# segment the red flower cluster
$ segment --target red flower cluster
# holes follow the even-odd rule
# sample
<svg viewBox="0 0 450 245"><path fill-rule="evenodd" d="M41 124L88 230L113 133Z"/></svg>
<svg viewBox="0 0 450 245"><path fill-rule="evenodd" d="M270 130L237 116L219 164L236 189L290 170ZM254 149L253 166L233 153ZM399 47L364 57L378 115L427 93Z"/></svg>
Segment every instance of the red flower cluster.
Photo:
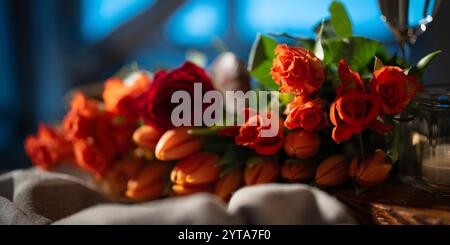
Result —
<svg viewBox="0 0 450 245"><path fill-rule="evenodd" d="M67 139L73 142L73 148L76 161L80 167L94 173L98 176L103 175L113 161L118 155L123 154L132 147L132 135L135 128L135 124L126 120L121 121L116 119L116 115L106 112L102 110L100 102L86 98L83 94L78 92L75 95L72 101L70 110L63 121L63 127Z"/></svg>
<svg viewBox="0 0 450 245"><path fill-rule="evenodd" d="M31 135L27 137L24 144L26 153L31 159L35 165L43 169L48 169L64 161L72 161L73 157L72 150L72 146L70 142L66 140L61 129L59 128L52 128L47 126L43 124L39 124L38 135Z"/></svg>
<svg viewBox="0 0 450 245"><path fill-rule="evenodd" d="M118 158L126 154L133 146L132 135L137 125L138 111L137 98L149 87L150 79L146 73L140 72L129 77L127 83L116 78L109 79L105 84L103 95L103 103L88 98L80 92L75 93L71 102L69 111L64 118L60 129L53 129L41 124L38 136L29 136L25 142L25 148L33 163L43 168L47 169L69 159L71 159L82 168L101 178Z"/></svg>
<svg viewBox="0 0 450 245"><path fill-rule="evenodd" d="M351 70L344 60L340 60L338 68L338 72L341 79L342 83L336 91L336 98L330 109L330 119L334 127L332 136L335 141L339 143L349 139L352 135L361 133L364 129L368 128L373 129L380 133L386 133L394 126L384 124L383 121L384 114L392 115L401 113L417 92L421 90L421 86L417 80L411 76L405 75L403 71L398 67L393 67L385 66L374 72L374 79L366 86L361 77L357 72Z"/></svg>

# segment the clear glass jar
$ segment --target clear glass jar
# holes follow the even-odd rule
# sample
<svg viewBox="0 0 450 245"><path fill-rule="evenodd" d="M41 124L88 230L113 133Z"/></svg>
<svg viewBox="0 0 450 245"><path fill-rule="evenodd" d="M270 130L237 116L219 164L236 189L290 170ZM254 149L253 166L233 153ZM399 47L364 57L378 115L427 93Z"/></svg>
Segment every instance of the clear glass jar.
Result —
<svg viewBox="0 0 450 245"><path fill-rule="evenodd" d="M400 132L399 163L399 170L400 176L403 181L436 194L445 195L450 195L450 87L435 87L424 90L425 92L417 95L413 102L411 107L406 110L402 118L407 118L406 122L401 123Z"/></svg>

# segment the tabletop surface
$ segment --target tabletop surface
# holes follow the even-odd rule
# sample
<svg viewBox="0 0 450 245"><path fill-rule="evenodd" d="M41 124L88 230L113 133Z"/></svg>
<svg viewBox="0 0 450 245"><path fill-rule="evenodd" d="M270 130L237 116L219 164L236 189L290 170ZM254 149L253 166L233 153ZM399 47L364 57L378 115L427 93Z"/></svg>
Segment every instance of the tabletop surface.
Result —
<svg viewBox="0 0 450 245"><path fill-rule="evenodd" d="M329 191L335 196L344 203L345 203L361 224L445 224L450 225L450 197L436 196L426 191L415 188L400 181L399 179L393 177L381 185L372 188L361 194L356 195L353 188L349 188Z"/></svg>

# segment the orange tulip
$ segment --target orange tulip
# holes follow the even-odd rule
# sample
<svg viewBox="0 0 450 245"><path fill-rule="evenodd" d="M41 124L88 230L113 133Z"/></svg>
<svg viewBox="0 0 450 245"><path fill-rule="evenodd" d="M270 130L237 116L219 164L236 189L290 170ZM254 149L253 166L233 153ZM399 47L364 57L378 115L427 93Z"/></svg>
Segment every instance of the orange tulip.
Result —
<svg viewBox="0 0 450 245"><path fill-rule="evenodd" d="M283 164L281 172L281 176L285 179L292 183L296 183L305 182L313 179L314 177L315 170L314 165L310 162L302 161L298 159L289 159Z"/></svg>
<svg viewBox="0 0 450 245"><path fill-rule="evenodd" d="M244 183L243 171L240 169L235 169L227 174L221 178L220 178L215 187L215 193L218 197L224 201L228 201L231 197L232 193L239 189Z"/></svg>
<svg viewBox="0 0 450 245"><path fill-rule="evenodd" d="M155 154L157 159L164 161L179 160L195 153L201 150L204 141L203 138L198 137L188 134L189 127L180 127L169 130L162 135L156 146Z"/></svg>
<svg viewBox="0 0 450 245"><path fill-rule="evenodd" d="M313 133L302 130L298 130L287 135L284 145L284 149L287 155L291 157L295 156L301 159L306 159L310 158L314 156L318 153L320 147L321 141L319 136L317 133Z"/></svg>
<svg viewBox="0 0 450 245"><path fill-rule="evenodd" d="M137 146L153 151L155 150L157 144L163 133L161 130L155 127L147 125L144 125L135 130L134 134L133 135L133 140Z"/></svg>
<svg viewBox="0 0 450 245"><path fill-rule="evenodd" d="M109 169L105 175L105 177L101 183L101 185L106 192L107 193L114 197L124 196L125 192L127 189L127 185L129 180L134 177L141 167L142 163L140 159L131 157L127 158L121 160L117 162Z"/></svg>
<svg viewBox="0 0 450 245"><path fill-rule="evenodd" d="M249 186L252 185L263 184L268 183L272 183L277 181L279 177L280 171L279 165L276 162L276 161L270 158L256 158L249 161L250 164L245 168L244 176L245 184Z"/></svg>
<svg viewBox="0 0 450 245"><path fill-rule="evenodd" d="M173 191L179 194L189 194L200 191L209 190L209 186L207 185L213 184L219 179L221 170L217 164L220 158L216 154L208 153L197 153L179 162L174 168L171 173L170 177L173 184Z"/></svg>
<svg viewBox="0 0 450 245"><path fill-rule="evenodd" d="M214 185L212 184L200 185L194 186L176 185L176 184L172 186L173 196L182 196L205 192L208 193L213 193L214 187Z"/></svg>
<svg viewBox="0 0 450 245"><path fill-rule="evenodd" d="M386 155L384 151L380 150L376 150L376 151L363 160L359 157L353 158L351 164L349 171L349 175L355 179L358 184L364 187L370 187L379 184L383 182L387 179L392 168L392 161L390 157Z"/></svg>
<svg viewBox="0 0 450 245"><path fill-rule="evenodd" d="M348 180L348 174L349 164L347 160L344 155L340 154L335 155L331 156L324 160L319 166L316 172L315 179L317 186L325 187L336 186L343 184Z"/></svg>
<svg viewBox="0 0 450 245"><path fill-rule="evenodd" d="M137 176L132 179L128 181L126 196L133 200L138 201L147 201L157 199L163 196L163 195L168 183L168 177L170 173L170 165L165 163L157 162L150 162L144 169L139 172Z"/></svg>

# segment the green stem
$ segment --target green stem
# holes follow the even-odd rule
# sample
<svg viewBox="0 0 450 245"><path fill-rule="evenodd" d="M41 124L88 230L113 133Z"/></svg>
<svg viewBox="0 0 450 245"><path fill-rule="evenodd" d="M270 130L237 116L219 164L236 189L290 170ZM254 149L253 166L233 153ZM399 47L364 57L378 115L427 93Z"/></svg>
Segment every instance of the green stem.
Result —
<svg viewBox="0 0 450 245"><path fill-rule="evenodd" d="M213 127L203 128L195 128L188 130L188 134L196 136L207 136L216 135L218 130L219 130L226 127L223 126L211 126Z"/></svg>

